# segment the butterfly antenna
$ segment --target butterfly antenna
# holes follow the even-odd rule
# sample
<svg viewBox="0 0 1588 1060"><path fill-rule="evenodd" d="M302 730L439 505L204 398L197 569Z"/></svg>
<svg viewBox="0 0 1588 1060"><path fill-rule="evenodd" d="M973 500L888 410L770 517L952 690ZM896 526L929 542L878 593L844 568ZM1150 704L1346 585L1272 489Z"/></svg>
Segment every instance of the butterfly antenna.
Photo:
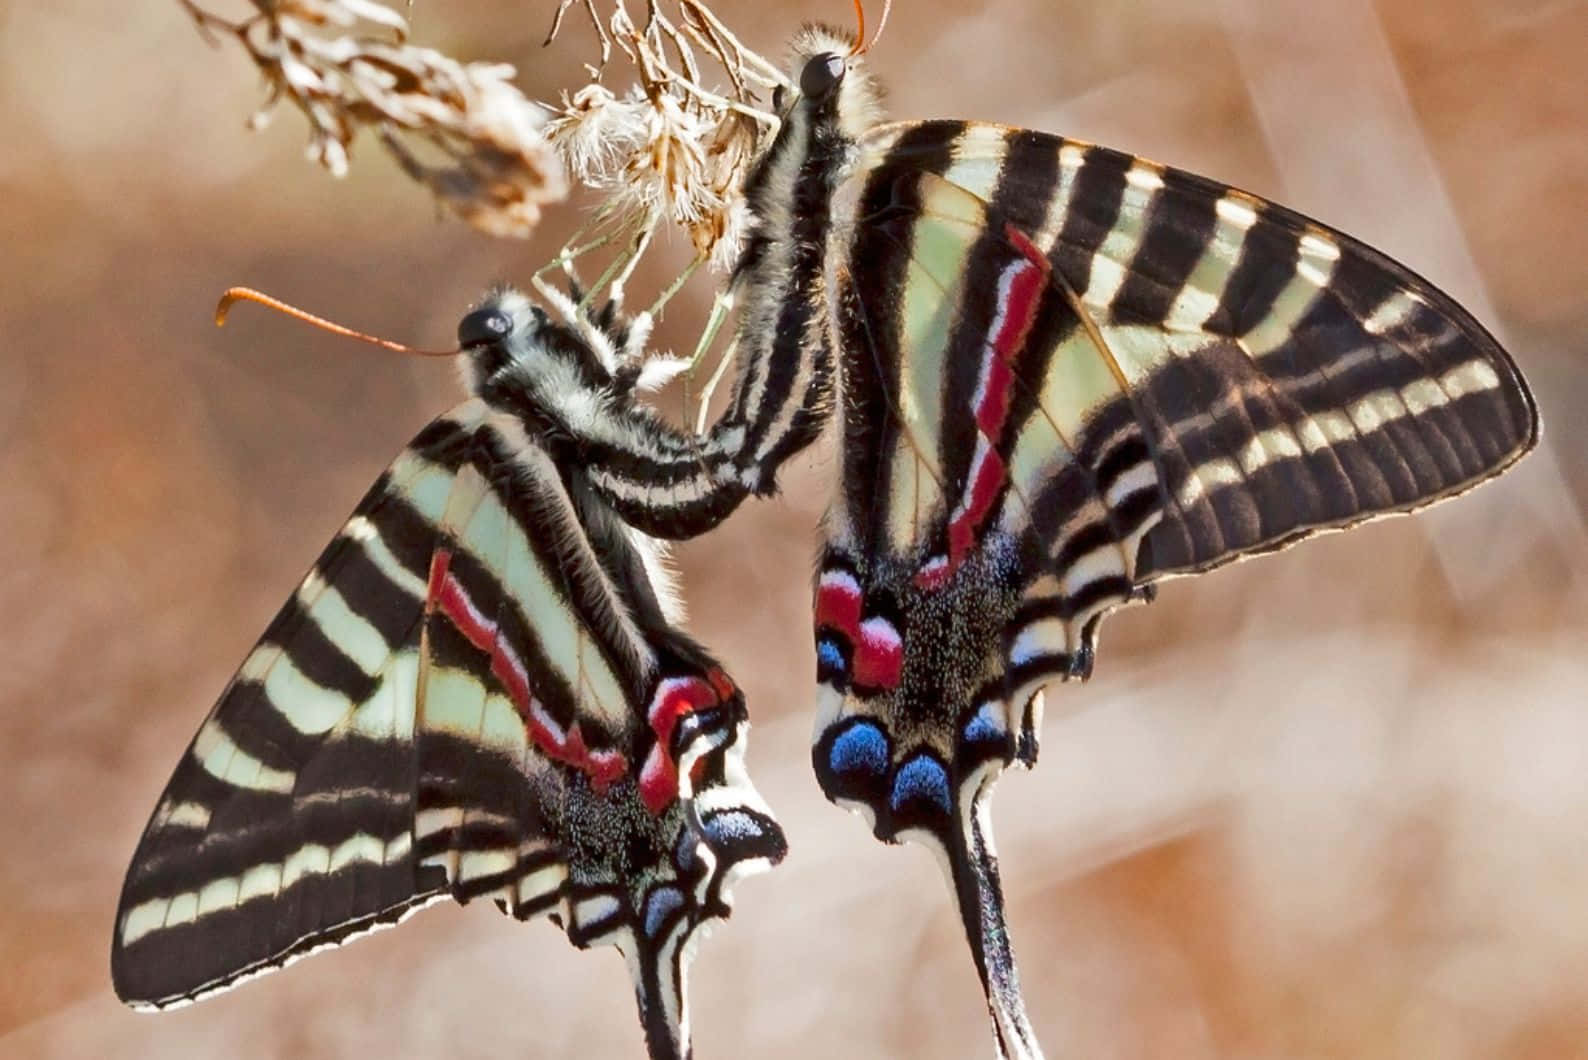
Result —
<svg viewBox="0 0 1588 1060"><path fill-rule="evenodd" d="M856 56L865 54L876 42L880 37L886 25L891 8L892 0L884 0L883 9L875 31L868 43L866 39L866 26L863 0L853 0L857 17L857 27L856 44L851 54Z"/></svg>
<svg viewBox="0 0 1588 1060"><path fill-rule="evenodd" d="M452 357L458 354L458 350L421 350L354 330L305 311L255 289L244 287L231 287L221 296L215 311L216 326L224 326L232 306L240 301L255 302L332 333L356 339L396 352L429 357Z"/></svg>

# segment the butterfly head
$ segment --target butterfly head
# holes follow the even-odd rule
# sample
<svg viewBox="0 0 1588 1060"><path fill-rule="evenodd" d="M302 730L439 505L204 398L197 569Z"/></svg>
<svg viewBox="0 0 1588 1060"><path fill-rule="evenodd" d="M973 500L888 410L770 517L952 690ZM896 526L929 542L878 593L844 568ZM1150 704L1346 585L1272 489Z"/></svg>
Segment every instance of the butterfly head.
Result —
<svg viewBox="0 0 1588 1060"><path fill-rule="evenodd" d="M644 330L632 327L610 302L597 311L581 304L577 288L566 294L546 284L539 288L542 298L550 303L549 313L520 291L506 287L494 289L460 320L457 332L465 385L471 393L480 394L493 384L507 379L531 384L550 395L569 394L607 386L628 367L637 366L643 356Z"/></svg>
<svg viewBox="0 0 1588 1060"><path fill-rule="evenodd" d="M852 141L877 123L880 110L880 88L868 70L863 56L857 54L855 38L846 32L817 24L807 26L796 35L790 46L789 79L796 91L792 97L781 86L774 94L774 108L797 121L806 122L811 127L835 132Z"/></svg>

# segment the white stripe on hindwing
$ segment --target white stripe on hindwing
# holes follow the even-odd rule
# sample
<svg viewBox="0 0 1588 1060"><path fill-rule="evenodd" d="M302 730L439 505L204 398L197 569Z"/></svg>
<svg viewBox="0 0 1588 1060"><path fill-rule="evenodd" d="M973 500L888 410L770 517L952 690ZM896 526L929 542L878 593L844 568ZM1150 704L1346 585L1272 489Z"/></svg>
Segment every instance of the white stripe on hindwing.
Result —
<svg viewBox="0 0 1588 1060"><path fill-rule="evenodd" d="M297 591L296 596L303 613L323 631L328 639L366 675L373 676L382 668L393 647L368 620L351 609L342 595L334 585L328 585L319 569L310 571Z"/></svg>
<svg viewBox="0 0 1588 1060"><path fill-rule="evenodd" d="M233 786L250 790L285 794L291 792L295 779L295 773L265 766L259 759L240 748L226 731L218 717L212 717L204 723L194 741L191 752L192 757L210 775Z"/></svg>
<svg viewBox="0 0 1588 1060"><path fill-rule="evenodd" d="M351 713L355 705L343 692L321 686L299 670L289 649L276 649L274 645L260 645L248 658L239 674L242 679L260 681L270 705L300 733L311 736L328 732ZM325 629L327 637L340 646L334 629Z"/></svg>
<svg viewBox="0 0 1588 1060"><path fill-rule="evenodd" d="M1282 348L1293 337L1296 327L1317 299L1326 292L1336 264L1341 256L1341 250L1332 239L1322 232L1309 230L1298 240L1298 256L1292 277L1275 299L1267 314L1239 337L1239 345L1246 353L1260 364L1263 357Z"/></svg>
<svg viewBox="0 0 1588 1060"><path fill-rule="evenodd" d="M426 731L450 733L487 749L508 756L514 763L525 764L528 744L524 722L509 697L488 689L478 674L450 667L432 666L427 673L424 706L424 727Z"/></svg>
<svg viewBox="0 0 1588 1060"><path fill-rule="evenodd" d="M968 259L987 220L980 205L994 195L1008 147L1004 129L974 125L968 127L952 147L953 160L940 178L923 178L922 198L929 208L914 222L899 315L897 404L900 421L900 440L893 458L888 511L889 537L894 550L906 555L917 545L921 526L944 504L943 469L937 464L945 412L942 406L942 380L962 301L982 294L964 290ZM932 193L937 180L970 193L966 195Z"/></svg>
<svg viewBox="0 0 1588 1060"><path fill-rule="evenodd" d="M391 582L408 595L419 601L424 599L426 587L423 578L413 573L401 564L381 537L379 531L369 519L363 516L354 516L343 529L342 535L359 544L372 562ZM451 473L437 467L436 472L444 473L450 485ZM434 517L439 518L439 510Z"/></svg>
<svg viewBox="0 0 1588 1060"><path fill-rule="evenodd" d="M1425 300L1413 291L1405 290L1397 290L1382 301L1369 315L1363 323L1364 329L1372 336L1383 336L1405 322L1418 306L1426 305Z"/></svg>
<svg viewBox="0 0 1588 1060"><path fill-rule="evenodd" d="M388 840L363 832L352 835L334 847L307 843L279 861L254 865L232 876L210 881L199 888L143 902L124 913L120 927L120 945L127 946L156 931L193 923L207 915L235 908L258 898L273 898L307 877L328 875L356 864L389 865L402 862L410 851L411 837L405 832Z"/></svg>
<svg viewBox="0 0 1588 1060"><path fill-rule="evenodd" d="M357 725L378 735L395 734L399 718L412 715L412 700L397 704L394 694L412 682L379 681L368 703L355 704L339 691L322 687L302 673L292 655L292 646L265 641L253 648L213 716L203 725L191 751L195 760L212 776L245 789L290 792L295 777L291 771L270 768L236 744L229 732L227 704L236 691L236 682L259 682L266 702L299 732L312 736L326 733L350 717L363 718ZM296 593L300 614L367 675L374 676L393 661L391 649L373 626L350 609L342 595L316 566L305 577ZM389 468L388 494L399 498L433 526L440 518L453 483L453 472L406 448ZM356 515L338 533L345 547L359 549L397 589L414 598L416 619L425 590L423 579L402 565L386 543L378 523L378 508L374 516ZM465 401L441 419L468 430L486 413L483 401ZM380 720L367 712L374 706Z"/></svg>
<svg viewBox="0 0 1588 1060"><path fill-rule="evenodd" d="M998 518L1003 528L1012 535L1019 536L1029 526L1029 501L1048 477L1073 460L1072 444L1075 436L1054 421L1040 404L1025 424L1019 426L1007 460L1010 488L1006 493ZM1047 205L1043 223L1032 237L1033 244L1051 259L1059 233L1062 229L1069 211L1078 173L1085 163L1084 146L1064 140L1058 148L1057 186Z"/></svg>
<svg viewBox="0 0 1588 1060"><path fill-rule="evenodd" d="M1295 449L1288 448L1292 443L1277 428L1256 437L1241 454L1239 466L1231 459L1219 458L1199 464L1178 492L1178 503L1187 508L1221 487L1240 484L1244 478L1272 461L1304 453L1314 453L1340 443L1359 440L1385 429L1388 425L1445 406L1465 395L1498 389L1502 382L1490 363L1474 358L1432 379L1419 379L1397 390L1387 387L1362 396L1340 411L1331 410L1298 420L1294 425Z"/></svg>

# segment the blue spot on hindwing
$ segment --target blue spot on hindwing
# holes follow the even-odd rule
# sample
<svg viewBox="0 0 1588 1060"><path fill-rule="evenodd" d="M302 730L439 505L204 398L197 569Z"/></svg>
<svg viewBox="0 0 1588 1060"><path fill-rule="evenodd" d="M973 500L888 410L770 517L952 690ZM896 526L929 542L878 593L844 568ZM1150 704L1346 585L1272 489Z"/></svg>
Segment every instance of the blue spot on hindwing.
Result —
<svg viewBox="0 0 1588 1060"><path fill-rule="evenodd" d="M1009 731L1003 702L992 700L961 715L959 735L953 750L953 759L957 768L968 772L987 762L1009 762L1017 751L1015 735Z"/></svg>
<svg viewBox="0 0 1588 1060"><path fill-rule="evenodd" d="M745 808L736 808L710 813L703 818L701 824L707 842L719 858L729 863L755 858L765 858L775 864L786 855L787 843L781 829L775 821L758 812Z"/></svg>
<svg viewBox="0 0 1588 1060"><path fill-rule="evenodd" d="M652 890L646 900L644 930L646 935L655 938L673 913L683 906L685 901L683 894L676 887L662 886Z"/></svg>
<svg viewBox="0 0 1588 1060"><path fill-rule="evenodd" d="M875 722L862 720L853 723L835 737L829 751L829 766L832 772L841 776L854 776L858 774L873 777L881 777L888 771L891 756L888 736Z"/></svg>
<svg viewBox="0 0 1588 1060"><path fill-rule="evenodd" d="M976 712L964 726L963 737L967 742L974 743L1003 741L1007 737L1003 727L988 708L984 707Z"/></svg>
<svg viewBox="0 0 1588 1060"><path fill-rule="evenodd" d="M842 647L831 638L823 636L818 640L816 648L818 667L818 680L831 682L847 675L847 663Z"/></svg>
<svg viewBox="0 0 1588 1060"><path fill-rule="evenodd" d="M913 805L929 803L945 814L950 813L952 800L947 770L935 757L923 752L905 762L894 777L890 806L897 813Z"/></svg>
<svg viewBox="0 0 1588 1060"><path fill-rule="evenodd" d="M674 861L680 872L687 875L693 874L699 863L697 855L697 846L701 841L700 837L691 829L686 827L680 831L674 850Z"/></svg>

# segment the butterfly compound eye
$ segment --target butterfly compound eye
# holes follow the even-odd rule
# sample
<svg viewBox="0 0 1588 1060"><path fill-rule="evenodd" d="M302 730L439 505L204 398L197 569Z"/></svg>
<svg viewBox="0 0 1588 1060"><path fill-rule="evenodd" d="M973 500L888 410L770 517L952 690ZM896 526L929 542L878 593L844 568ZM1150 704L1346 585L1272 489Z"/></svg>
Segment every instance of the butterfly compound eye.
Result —
<svg viewBox="0 0 1588 1060"><path fill-rule="evenodd" d="M487 307L470 312L459 322L457 335L460 348L467 348L487 344L500 340L512 331L512 323L509 317L498 308Z"/></svg>
<svg viewBox="0 0 1588 1060"><path fill-rule="evenodd" d="M820 102L831 96L841 81L846 70L846 64L843 57L832 53L823 53L812 58L805 64L800 77L800 87L802 95L811 101Z"/></svg>

